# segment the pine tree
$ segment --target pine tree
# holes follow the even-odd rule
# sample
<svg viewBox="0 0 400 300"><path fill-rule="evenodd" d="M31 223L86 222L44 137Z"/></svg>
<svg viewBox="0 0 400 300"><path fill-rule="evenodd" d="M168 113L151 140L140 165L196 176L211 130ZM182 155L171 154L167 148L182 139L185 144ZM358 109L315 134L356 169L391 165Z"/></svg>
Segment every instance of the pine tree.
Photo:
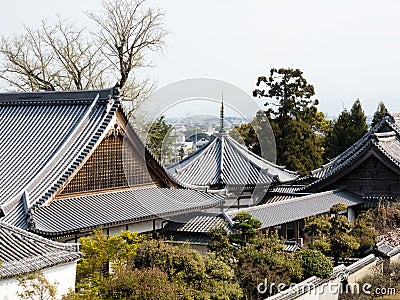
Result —
<svg viewBox="0 0 400 300"><path fill-rule="evenodd" d="M325 147L326 151L325 154L326 158L331 159L335 157L340 154L356 142L367 132L368 128L366 121L366 117L361 105L361 102L357 99L354 103L350 112L345 109L333 123L330 131L325 141Z"/></svg>
<svg viewBox="0 0 400 300"><path fill-rule="evenodd" d="M257 87L262 83L266 85L265 90L257 89L253 91L253 96L270 98L274 103L267 102L265 105L270 107L266 112L274 132L276 141L277 155L277 163L283 165L292 170L297 170L302 174L306 174L311 170L320 166L322 162L324 131L326 127L326 121L323 114L317 110L318 100L313 98L315 94L313 85L307 83L303 76L303 72L298 69L285 68L277 69L270 69L270 77L262 76L258 78Z"/></svg>
<svg viewBox="0 0 400 300"><path fill-rule="evenodd" d="M379 102L377 109L374 114L373 119L371 125L371 127L374 127L384 116L389 115L388 111L383 102Z"/></svg>

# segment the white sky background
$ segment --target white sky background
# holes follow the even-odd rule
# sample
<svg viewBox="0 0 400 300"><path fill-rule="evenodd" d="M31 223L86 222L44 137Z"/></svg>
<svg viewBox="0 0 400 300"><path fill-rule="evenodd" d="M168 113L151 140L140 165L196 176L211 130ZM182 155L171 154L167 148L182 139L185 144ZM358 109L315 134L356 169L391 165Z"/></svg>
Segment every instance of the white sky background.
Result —
<svg viewBox="0 0 400 300"><path fill-rule="evenodd" d="M391 111L400 112L400 1L394 0L369 1L363 0L352 1L288 0L241 1L231 0L185 0L147 0L152 5L161 7L166 13L165 26L171 33L166 40L168 47L162 55L152 57L155 67L145 72L161 86L178 80L196 77L214 78L226 81L239 87L250 94L255 87L255 83L259 75L267 75L271 67L285 67L300 68L308 82L314 85L317 97L320 101L319 109L332 115L337 115L343 107L350 108L355 99L360 98L366 114L372 115L381 99ZM57 14L75 21L79 24L85 24L90 21L82 12L88 10L96 11L101 9L101 0L72 0L66 1L44 0L15 0L2 2L0 25L0 35L9 36L22 31L22 23L36 27L43 18L55 18Z"/></svg>

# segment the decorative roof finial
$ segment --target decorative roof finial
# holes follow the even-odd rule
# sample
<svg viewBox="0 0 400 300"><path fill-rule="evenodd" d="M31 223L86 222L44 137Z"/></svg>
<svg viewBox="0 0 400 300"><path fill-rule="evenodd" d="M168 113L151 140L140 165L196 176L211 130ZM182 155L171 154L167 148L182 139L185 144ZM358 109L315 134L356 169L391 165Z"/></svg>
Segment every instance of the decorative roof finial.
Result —
<svg viewBox="0 0 400 300"><path fill-rule="evenodd" d="M224 107L223 96L223 92L222 95L222 100L220 108L220 132L223 132L224 130Z"/></svg>

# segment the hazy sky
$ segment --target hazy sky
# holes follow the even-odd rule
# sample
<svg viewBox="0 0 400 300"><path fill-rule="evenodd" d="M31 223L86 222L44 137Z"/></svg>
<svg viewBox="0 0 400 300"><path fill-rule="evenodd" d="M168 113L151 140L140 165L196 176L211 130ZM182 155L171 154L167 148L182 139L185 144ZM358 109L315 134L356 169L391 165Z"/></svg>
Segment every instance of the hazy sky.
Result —
<svg viewBox="0 0 400 300"><path fill-rule="evenodd" d="M314 85L321 110L330 114L338 114L343 107L350 108L356 97L360 99L367 114L372 114L381 99L391 111L400 111L400 1L395 0L367 1L305 1L265 0L261 1L207 0L198 1L186 0L148 0L149 4L161 7L166 13L165 26L171 33L166 40L168 46L163 55L153 57L155 67L146 72L162 86L178 80L196 77L214 78L226 81L239 87L250 94L254 88L258 76L266 74L271 67L285 67L300 68L308 82ZM2 3L1 35L11 35L22 30L22 23L35 26L44 18L53 18L58 14L74 20L81 25L89 22L83 11L89 10L96 11L101 8L101 0L72 0L66 1L44 0L15 0Z"/></svg>

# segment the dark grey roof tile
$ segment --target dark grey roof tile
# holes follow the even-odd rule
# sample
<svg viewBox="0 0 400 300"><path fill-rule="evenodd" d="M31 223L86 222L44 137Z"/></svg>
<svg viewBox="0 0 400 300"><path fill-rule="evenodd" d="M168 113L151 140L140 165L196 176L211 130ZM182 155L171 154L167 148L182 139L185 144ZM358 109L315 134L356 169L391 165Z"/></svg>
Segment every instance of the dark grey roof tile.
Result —
<svg viewBox="0 0 400 300"><path fill-rule="evenodd" d="M62 235L67 233L76 232L83 230L91 230L98 227L129 222L132 223L153 218L170 216L208 208L220 205L224 198L222 195L205 193L187 189L164 188L154 187L148 187L146 188L135 188L124 190L79 196L59 199L54 201L49 205L36 208L32 213L32 230L43 235Z"/></svg>
<svg viewBox="0 0 400 300"><path fill-rule="evenodd" d="M0 174L1 178L0 193L0 207L5 216L2 220L22 228L27 228L27 220L21 197L24 192L28 192L29 196L26 203L29 208L37 206L49 199L89 152L99 138L119 106L118 98L113 98L113 90L109 90L60 92L16 93L0 94L1 133L0 146L2 153L0 160Z"/></svg>
<svg viewBox="0 0 400 300"><path fill-rule="evenodd" d="M45 239L33 234L0 221L0 246L1 244L0 257L1 264L0 271L0 278L13 277L17 275L26 273L78 260L82 256L78 248L78 244L64 244Z"/></svg>
<svg viewBox="0 0 400 300"><path fill-rule="evenodd" d="M260 220L262 224L261 228L266 228L302 219L306 217L317 215L329 212L331 207L335 204L342 203L348 206L353 206L363 203L362 198L352 193L341 190L335 190L333 191L323 192L276 202L261 205L249 208L246 208L235 211L226 212L226 214L231 220L239 212L246 212L251 214L255 218Z"/></svg>
<svg viewBox="0 0 400 300"><path fill-rule="evenodd" d="M260 186L268 186L272 183L277 181L282 182L291 182L298 178L297 172L287 171L284 167L278 166L256 155L234 140L226 133L221 133L216 136L207 144L199 150L176 164L168 167L169 172L178 180L189 185L201 187L214 185L222 183L228 187Z"/></svg>

